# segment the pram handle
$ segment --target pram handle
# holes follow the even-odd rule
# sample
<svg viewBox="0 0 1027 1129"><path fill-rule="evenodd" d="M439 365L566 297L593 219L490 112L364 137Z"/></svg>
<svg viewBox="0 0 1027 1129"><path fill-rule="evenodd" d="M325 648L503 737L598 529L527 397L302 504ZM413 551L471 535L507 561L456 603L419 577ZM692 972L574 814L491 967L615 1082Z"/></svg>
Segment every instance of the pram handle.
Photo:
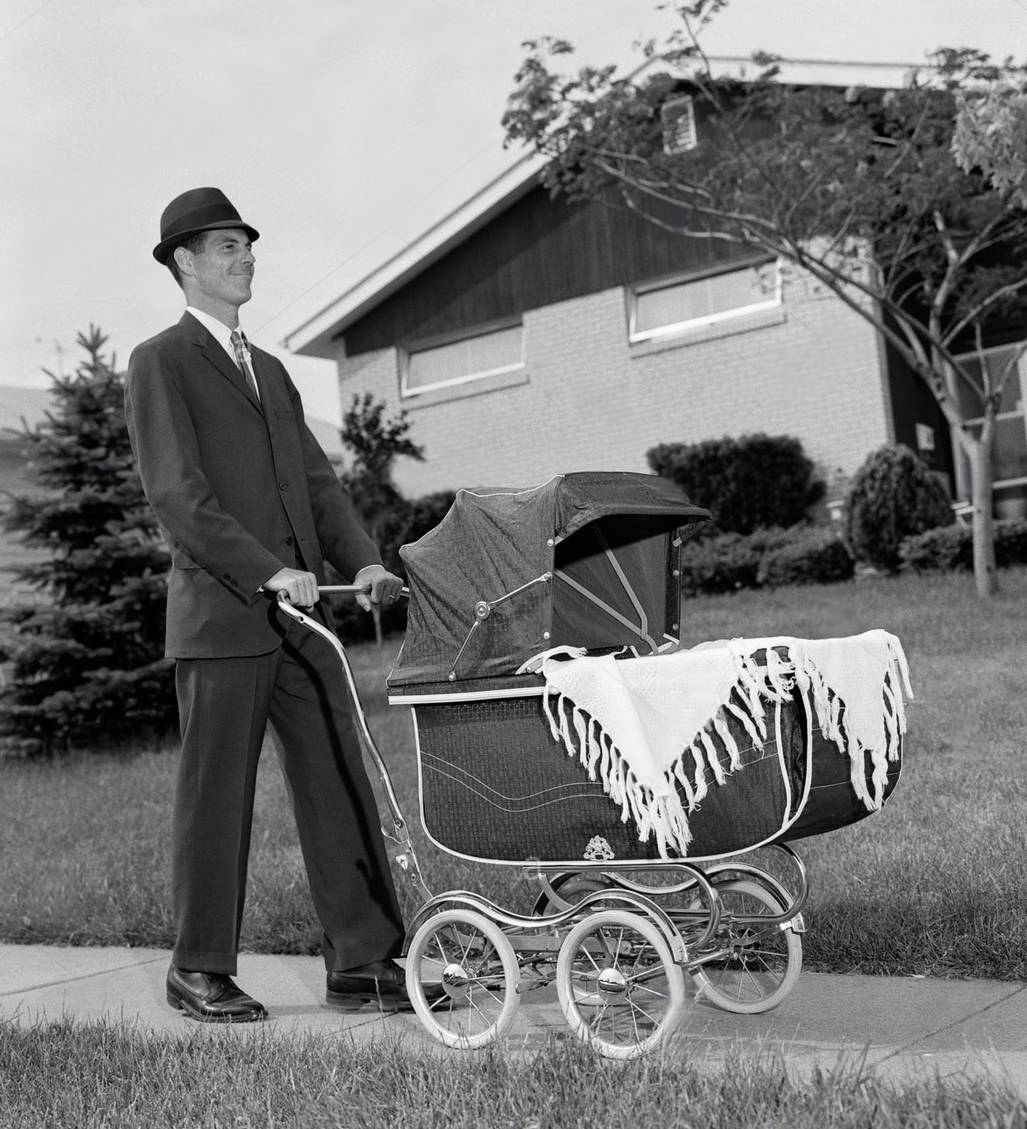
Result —
<svg viewBox="0 0 1027 1129"><path fill-rule="evenodd" d="M361 586L349 584L343 584L339 585L319 585L318 590L319 594L333 593L336 594L366 594L366 589ZM399 596L408 598L410 594L409 588L404 586L400 591Z"/></svg>

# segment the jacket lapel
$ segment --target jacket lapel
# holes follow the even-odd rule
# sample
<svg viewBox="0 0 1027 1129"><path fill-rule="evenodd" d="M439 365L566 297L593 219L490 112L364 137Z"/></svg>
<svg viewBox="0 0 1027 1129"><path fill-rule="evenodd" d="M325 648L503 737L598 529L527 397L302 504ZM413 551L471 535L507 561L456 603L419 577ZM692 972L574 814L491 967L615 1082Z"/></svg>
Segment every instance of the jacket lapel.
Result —
<svg viewBox="0 0 1027 1129"><path fill-rule="evenodd" d="M209 363L243 395L250 404L259 412L261 407L245 376L228 356L224 349L207 330L203 325L186 312L179 324L187 327L192 331L194 343Z"/></svg>

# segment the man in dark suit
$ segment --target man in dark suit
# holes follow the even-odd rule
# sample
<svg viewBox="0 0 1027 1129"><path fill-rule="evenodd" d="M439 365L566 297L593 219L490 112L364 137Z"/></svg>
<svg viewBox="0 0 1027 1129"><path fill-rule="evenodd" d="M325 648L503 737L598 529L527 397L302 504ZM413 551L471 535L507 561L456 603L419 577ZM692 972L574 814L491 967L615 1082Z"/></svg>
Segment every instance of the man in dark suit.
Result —
<svg viewBox="0 0 1027 1129"><path fill-rule="evenodd" d="M403 928L339 659L325 642L276 609L278 592L327 621L318 601L326 560L363 589L362 604L392 603L403 582L385 569L322 450L306 426L299 396L281 362L240 335L238 311L251 296L256 232L217 188L199 188L178 196L163 213L155 259L168 266L184 293L188 307L180 322L134 349L127 368L126 415L144 489L172 552L167 609L167 654L175 658L183 746L174 803L172 876L176 942L167 980L167 1002L201 1021L248 1021L266 1018L265 1008L233 983L245 892L256 767L267 722L272 727L289 787L313 901L324 931L328 1003L349 1008L373 1000L386 1012L408 1004L401 971L391 958L400 950Z"/></svg>

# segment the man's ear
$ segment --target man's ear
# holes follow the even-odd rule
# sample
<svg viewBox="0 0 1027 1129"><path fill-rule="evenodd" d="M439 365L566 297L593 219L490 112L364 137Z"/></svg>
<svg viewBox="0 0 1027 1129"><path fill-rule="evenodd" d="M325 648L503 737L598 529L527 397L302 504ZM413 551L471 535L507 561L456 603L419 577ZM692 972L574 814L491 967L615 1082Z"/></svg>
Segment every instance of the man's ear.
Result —
<svg viewBox="0 0 1027 1129"><path fill-rule="evenodd" d="M180 246L175 248L172 254L177 267L181 275L193 276L194 272L192 268L192 254L187 248Z"/></svg>

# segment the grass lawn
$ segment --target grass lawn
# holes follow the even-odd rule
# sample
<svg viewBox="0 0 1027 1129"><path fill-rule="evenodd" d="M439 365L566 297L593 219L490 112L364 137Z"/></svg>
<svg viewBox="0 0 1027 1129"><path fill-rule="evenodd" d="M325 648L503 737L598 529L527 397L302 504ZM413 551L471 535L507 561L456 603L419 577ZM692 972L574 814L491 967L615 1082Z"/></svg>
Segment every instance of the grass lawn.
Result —
<svg viewBox="0 0 1027 1129"><path fill-rule="evenodd" d="M979 602L970 576L908 577L690 600L685 644L723 637L785 634L825 638L881 626L901 637L910 661L916 701L910 704L903 777L885 810L855 826L796 844L810 868L813 890L804 942L807 967L822 970L1027 980L1027 789L1023 787L1027 723L1024 658L1027 635L1027 569L1001 573L1002 593L992 602ZM90 756L63 764L0 763L0 938L6 941L171 946L167 888L168 820L176 757L169 750L143 749L132 757ZM314 952L319 942L282 778L273 754L262 760L243 948L255 951ZM409 712L386 706L383 679L397 648L394 641L380 653L371 645L351 649L369 716L410 823L417 824L416 774ZM513 869L465 863L430 846L415 826L422 868L434 892L466 886L512 908L525 909L534 893Z"/></svg>
<svg viewBox="0 0 1027 1129"><path fill-rule="evenodd" d="M681 1129L1026 1129L1027 1107L997 1082L982 1078L925 1078L897 1085L863 1073L858 1061L844 1062L807 1080L791 1076L784 1062L771 1053L737 1054L718 1064L657 1055L632 1064L595 1060L579 1042L550 1040L535 1056L508 1055L496 1046L475 1054L433 1053L414 1055L386 1039L362 1048L325 1036L277 1037L262 1031L234 1039L235 1032L192 1028L186 1036L142 1036L117 1025L80 1026L59 1022L21 1031L0 1022L0 1104L4 1129L128 1129L264 1126L268 1129L425 1129L437 1126L451 1129L635 1129L642 1125Z"/></svg>

